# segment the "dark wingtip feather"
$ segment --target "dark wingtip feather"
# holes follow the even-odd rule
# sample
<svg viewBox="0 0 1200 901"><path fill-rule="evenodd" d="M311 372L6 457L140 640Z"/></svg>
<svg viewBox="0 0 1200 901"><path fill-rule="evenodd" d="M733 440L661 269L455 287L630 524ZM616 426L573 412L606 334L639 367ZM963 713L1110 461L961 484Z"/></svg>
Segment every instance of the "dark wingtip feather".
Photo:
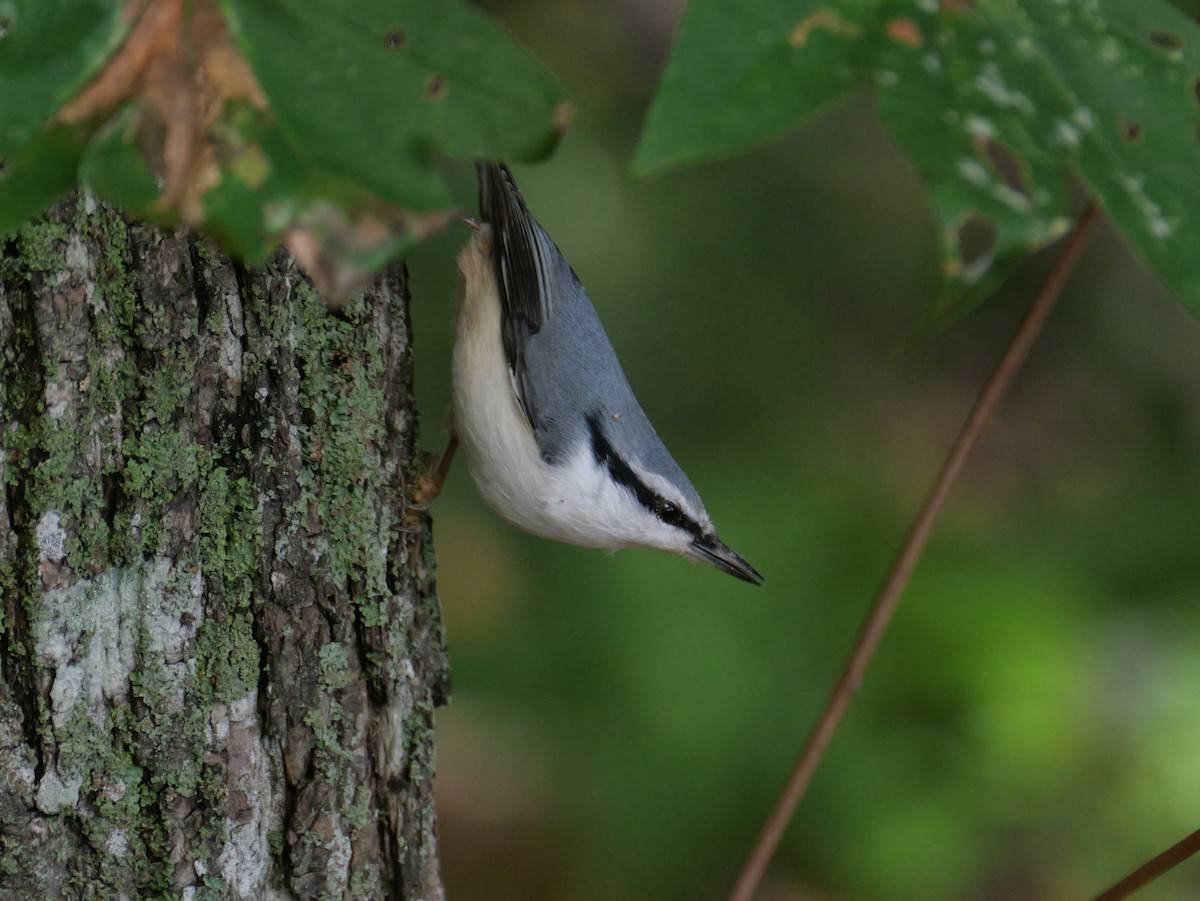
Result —
<svg viewBox="0 0 1200 901"><path fill-rule="evenodd" d="M494 265L504 307L505 339L510 365L517 366L520 353L520 333L523 329L533 333L538 332L554 307L548 264L544 256L548 250L558 253L530 213L508 167L499 161L481 161L476 164L479 179L481 220L491 226Z"/></svg>
<svg viewBox="0 0 1200 901"><path fill-rule="evenodd" d="M504 163L496 161L477 161L476 166L479 185L481 219L495 227L510 229L519 221L523 221L530 216L510 170Z"/></svg>

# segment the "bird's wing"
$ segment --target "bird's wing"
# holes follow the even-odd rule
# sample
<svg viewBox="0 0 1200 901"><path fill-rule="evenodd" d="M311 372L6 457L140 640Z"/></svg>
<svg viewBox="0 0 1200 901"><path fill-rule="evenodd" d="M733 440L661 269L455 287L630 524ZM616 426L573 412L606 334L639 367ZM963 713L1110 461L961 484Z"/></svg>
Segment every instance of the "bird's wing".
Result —
<svg viewBox="0 0 1200 901"><path fill-rule="evenodd" d="M530 214L508 168L503 163L479 162L478 167L481 218L491 226L494 264L502 308L502 341L520 403L536 434L541 430L542 423L526 364L526 352L530 339L541 331L555 314L556 298L573 285L562 284L563 279L577 280L554 243Z"/></svg>
<svg viewBox="0 0 1200 901"><path fill-rule="evenodd" d="M519 334L503 336L511 364L515 352L519 350L520 332L536 334L553 315L554 289L558 274L556 264L560 255L554 244L530 214L508 168L501 163L479 163L481 218L492 227L493 252L507 331L514 330Z"/></svg>

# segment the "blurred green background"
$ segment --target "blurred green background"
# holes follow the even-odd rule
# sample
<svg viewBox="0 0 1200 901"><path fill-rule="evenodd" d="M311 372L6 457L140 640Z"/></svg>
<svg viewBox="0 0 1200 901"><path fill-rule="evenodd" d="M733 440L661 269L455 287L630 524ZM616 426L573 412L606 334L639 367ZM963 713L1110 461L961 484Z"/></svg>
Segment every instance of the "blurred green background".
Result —
<svg viewBox="0 0 1200 901"><path fill-rule="evenodd" d="M442 601L454 671L454 699L439 715L438 801L444 876L450 899L699 899L724 897L839 671L871 596L961 420L1036 289L1049 257L1033 258L999 295L949 329L930 335L921 330L937 288L934 220L913 172L876 121L869 95L858 96L804 129L745 156L635 183L625 173L682 4L627 0L484 3L564 84L578 106L575 123L552 161L514 171L529 203L586 284L644 407L702 495L724 539L767 576L762 589L650 550L604 555L519 534L483 506L461 459L434 510ZM955 492L883 647L781 849L760 897L772 899L1080 898L1093 894L1200 825L1200 328L1106 229L1099 235ZM424 445L441 450L449 401L449 363L462 226L410 258ZM1189 862L1138 897L1200 898L1200 862ZM475 208L473 172L455 171L464 208Z"/></svg>

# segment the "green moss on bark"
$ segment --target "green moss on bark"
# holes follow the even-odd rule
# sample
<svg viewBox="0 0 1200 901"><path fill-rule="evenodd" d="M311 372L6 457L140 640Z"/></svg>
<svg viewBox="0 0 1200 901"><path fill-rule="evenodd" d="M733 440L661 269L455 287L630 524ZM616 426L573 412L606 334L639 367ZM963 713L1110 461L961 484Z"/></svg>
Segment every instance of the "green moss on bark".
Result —
<svg viewBox="0 0 1200 901"><path fill-rule="evenodd" d="M312 417L300 429L310 489L297 504L297 515L302 505L314 504L323 529L322 547L330 574L337 583L359 585L356 596L365 598L364 625L375 626L375 598L386 593L386 560L372 550L386 546L387 521L380 522L382 508L377 489L388 480L381 467L379 448L383 438L385 400L380 386L381 364L377 337L371 329L363 327L364 311L361 297L345 307L342 316L331 316L318 296L305 285L296 290L296 351L300 365L300 400Z"/></svg>
<svg viewBox="0 0 1200 901"><path fill-rule="evenodd" d="M0 584L20 601L6 660L30 677L22 688L37 795L0 805L0 895L9 883L54 897L177 897L185 885L195 898L253 897L266 884L255 866L297 895L381 897L399 886L437 885L423 847L419 870L407 871L406 846L434 841L407 811L427 806L431 713L423 666L443 667L444 659L416 636L438 634L414 623L437 615L411 599L422 591L400 561L421 538L401 531L405 435L392 435L407 393L404 357L380 334L405 334L400 291L330 313L285 262L248 275L182 238L126 225L86 198L21 234L22 261L5 260L0 276L14 281L16 316L3 341L18 364L0 380L0 462L17 508L19 542L0 564ZM75 871L68 885L25 839L34 822ZM408 715L402 748L381 731ZM413 794L398 802L395 787L412 777ZM404 659L417 646L425 661Z"/></svg>

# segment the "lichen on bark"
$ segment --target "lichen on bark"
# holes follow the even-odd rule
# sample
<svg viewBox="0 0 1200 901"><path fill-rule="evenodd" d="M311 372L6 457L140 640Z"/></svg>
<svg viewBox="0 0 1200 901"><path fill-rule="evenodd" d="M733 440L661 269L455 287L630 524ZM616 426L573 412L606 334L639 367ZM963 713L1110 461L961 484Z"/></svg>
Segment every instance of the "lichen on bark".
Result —
<svg viewBox="0 0 1200 901"><path fill-rule="evenodd" d="M262 269L244 270L189 236L126 223L110 209L84 196L66 203L4 243L0 266L0 627L0 897L440 898L432 800L432 710L446 695L448 683L426 518L411 518L405 502L418 463L404 272L388 272L363 296L334 313L327 310L289 258L280 255Z"/></svg>

